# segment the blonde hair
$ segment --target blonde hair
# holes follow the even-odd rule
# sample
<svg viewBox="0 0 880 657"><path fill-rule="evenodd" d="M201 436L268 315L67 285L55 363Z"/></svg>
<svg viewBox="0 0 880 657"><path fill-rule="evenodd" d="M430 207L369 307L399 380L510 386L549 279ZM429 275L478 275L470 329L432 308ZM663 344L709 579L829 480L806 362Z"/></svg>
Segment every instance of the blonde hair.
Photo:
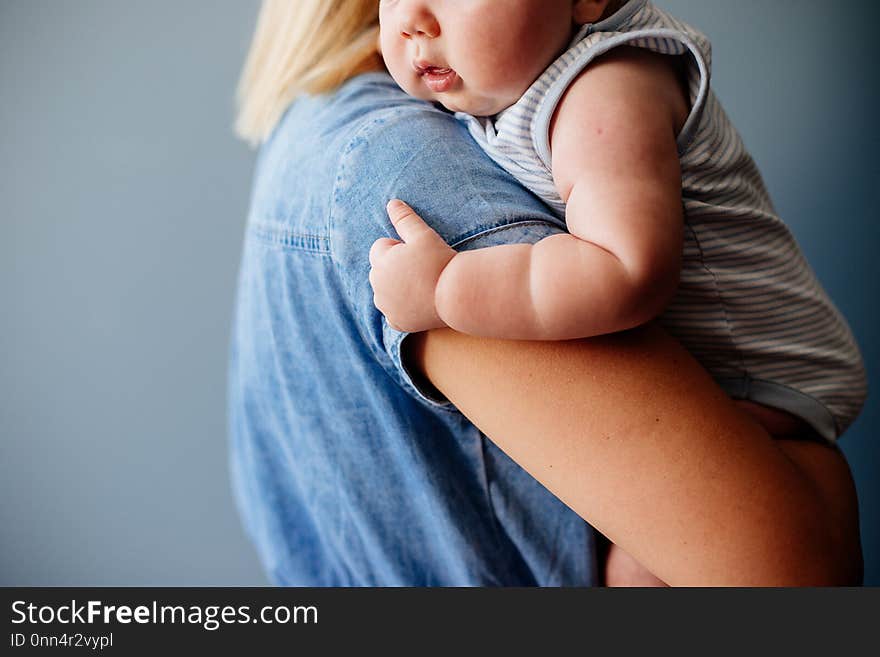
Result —
<svg viewBox="0 0 880 657"><path fill-rule="evenodd" d="M260 10L253 39L237 89L238 113L235 125L236 133L253 146L265 141L289 105L301 94L318 94L330 91L358 73L379 68L381 64L377 49L378 31L378 0L264 0Z"/></svg>

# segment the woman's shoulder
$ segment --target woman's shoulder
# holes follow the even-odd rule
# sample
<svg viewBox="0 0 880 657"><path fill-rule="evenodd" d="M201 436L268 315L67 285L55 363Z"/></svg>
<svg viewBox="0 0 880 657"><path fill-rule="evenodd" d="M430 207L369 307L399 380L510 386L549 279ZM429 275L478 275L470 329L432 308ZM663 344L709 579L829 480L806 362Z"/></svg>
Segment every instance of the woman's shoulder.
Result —
<svg viewBox="0 0 880 657"><path fill-rule="evenodd" d="M406 159L401 150L414 148L422 141L441 134L448 139L455 139L449 132L458 129L453 118L428 104L411 98L402 92L386 73L368 73L350 80L333 93L301 97L289 107L259 151L253 183L252 212L263 213L263 208L269 208L276 218L303 207L303 201L315 198L327 198L327 190L336 184L340 167L347 157L365 152L374 161L371 170L381 177L393 175L396 166L403 166L395 158Z"/></svg>
<svg viewBox="0 0 880 657"><path fill-rule="evenodd" d="M332 159L338 150L344 150L361 135L393 130L406 131L412 122L445 124L453 120L447 114L428 104L410 97L400 90L388 74L375 72L360 75L348 81L332 93L302 97L293 103L282 118L266 145L270 149L281 149L293 156L300 151L307 151L309 145L320 144L319 152Z"/></svg>
<svg viewBox="0 0 880 657"><path fill-rule="evenodd" d="M356 212L367 219L378 208L381 212L374 230L386 230L383 207L395 192L431 211L434 217L448 217L452 234L463 230L459 223L461 208L477 203L483 214L494 215L483 207L486 197L501 198L524 209L535 206L527 192L489 160L467 133L467 129L450 113L404 94L386 73L367 73L349 81L333 93L300 98L288 110L260 152L253 187L252 214L287 223L306 216L312 224L332 215L344 217Z"/></svg>
<svg viewBox="0 0 880 657"><path fill-rule="evenodd" d="M454 243L485 230L524 220L554 221L547 208L485 154L471 137L465 125L449 112L405 95L387 75L366 80L364 85L343 87L339 92L340 104L333 108L339 117L348 114L351 120L338 119L342 137L334 149L334 192L331 197L331 224L337 232L346 232L345 239L336 239L337 244L355 244L351 232L363 232L370 240L387 235L391 227L385 213L386 203L393 198L403 198L420 212L448 242Z"/></svg>

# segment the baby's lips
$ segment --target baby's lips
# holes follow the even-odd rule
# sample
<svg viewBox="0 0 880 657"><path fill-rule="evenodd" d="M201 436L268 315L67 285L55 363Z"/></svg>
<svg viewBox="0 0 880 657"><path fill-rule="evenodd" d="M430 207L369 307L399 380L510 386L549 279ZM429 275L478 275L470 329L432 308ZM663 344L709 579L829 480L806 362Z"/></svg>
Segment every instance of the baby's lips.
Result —
<svg viewBox="0 0 880 657"><path fill-rule="evenodd" d="M421 76L427 73L446 73L454 71L450 68L445 66L441 66L429 60L423 59L417 59L412 62L413 69Z"/></svg>
<svg viewBox="0 0 880 657"><path fill-rule="evenodd" d="M450 90L457 81L458 77L455 71L450 68L438 68L434 67L425 71L421 76L423 83L432 91L436 93L442 93Z"/></svg>

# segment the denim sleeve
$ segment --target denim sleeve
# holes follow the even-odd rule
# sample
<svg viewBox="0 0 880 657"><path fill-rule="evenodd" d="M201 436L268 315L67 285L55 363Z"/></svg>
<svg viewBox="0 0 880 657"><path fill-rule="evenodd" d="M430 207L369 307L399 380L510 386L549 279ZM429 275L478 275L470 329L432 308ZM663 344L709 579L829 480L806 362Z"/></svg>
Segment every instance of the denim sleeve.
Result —
<svg viewBox="0 0 880 657"><path fill-rule="evenodd" d="M390 375L415 398L432 407L452 409L451 404L417 383L402 360L401 347L407 335L391 328L374 305L369 279L369 249L376 238L397 237L384 209L391 197L407 201L454 249L465 250L509 243L532 243L566 229L563 223L541 202L495 164L475 144L464 127L447 114L428 108L405 107L388 110L359 129L343 151L336 177L331 206L330 234L331 251L362 337Z"/></svg>

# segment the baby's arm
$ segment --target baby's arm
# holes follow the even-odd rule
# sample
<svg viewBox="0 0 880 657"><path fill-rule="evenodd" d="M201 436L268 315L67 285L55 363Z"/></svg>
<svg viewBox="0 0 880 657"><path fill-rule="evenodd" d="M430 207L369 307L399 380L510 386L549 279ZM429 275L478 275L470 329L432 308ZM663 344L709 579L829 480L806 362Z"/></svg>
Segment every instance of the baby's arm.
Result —
<svg viewBox="0 0 880 657"><path fill-rule="evenodd" d="M567 205L566 218L570 233L548 237L534 245L509 245L458 253L445 267L436 287L435 300L438 316L450 327L470 334L504 338L537 339L563 339L584 337L627 329L647 321L664 309L678 282L682 236L681 181L676 137L688 109L671 61L663 56L629 48L615 51L589 67L570 88L559 105L551 130L552 168L557 187Z"/></svg>

